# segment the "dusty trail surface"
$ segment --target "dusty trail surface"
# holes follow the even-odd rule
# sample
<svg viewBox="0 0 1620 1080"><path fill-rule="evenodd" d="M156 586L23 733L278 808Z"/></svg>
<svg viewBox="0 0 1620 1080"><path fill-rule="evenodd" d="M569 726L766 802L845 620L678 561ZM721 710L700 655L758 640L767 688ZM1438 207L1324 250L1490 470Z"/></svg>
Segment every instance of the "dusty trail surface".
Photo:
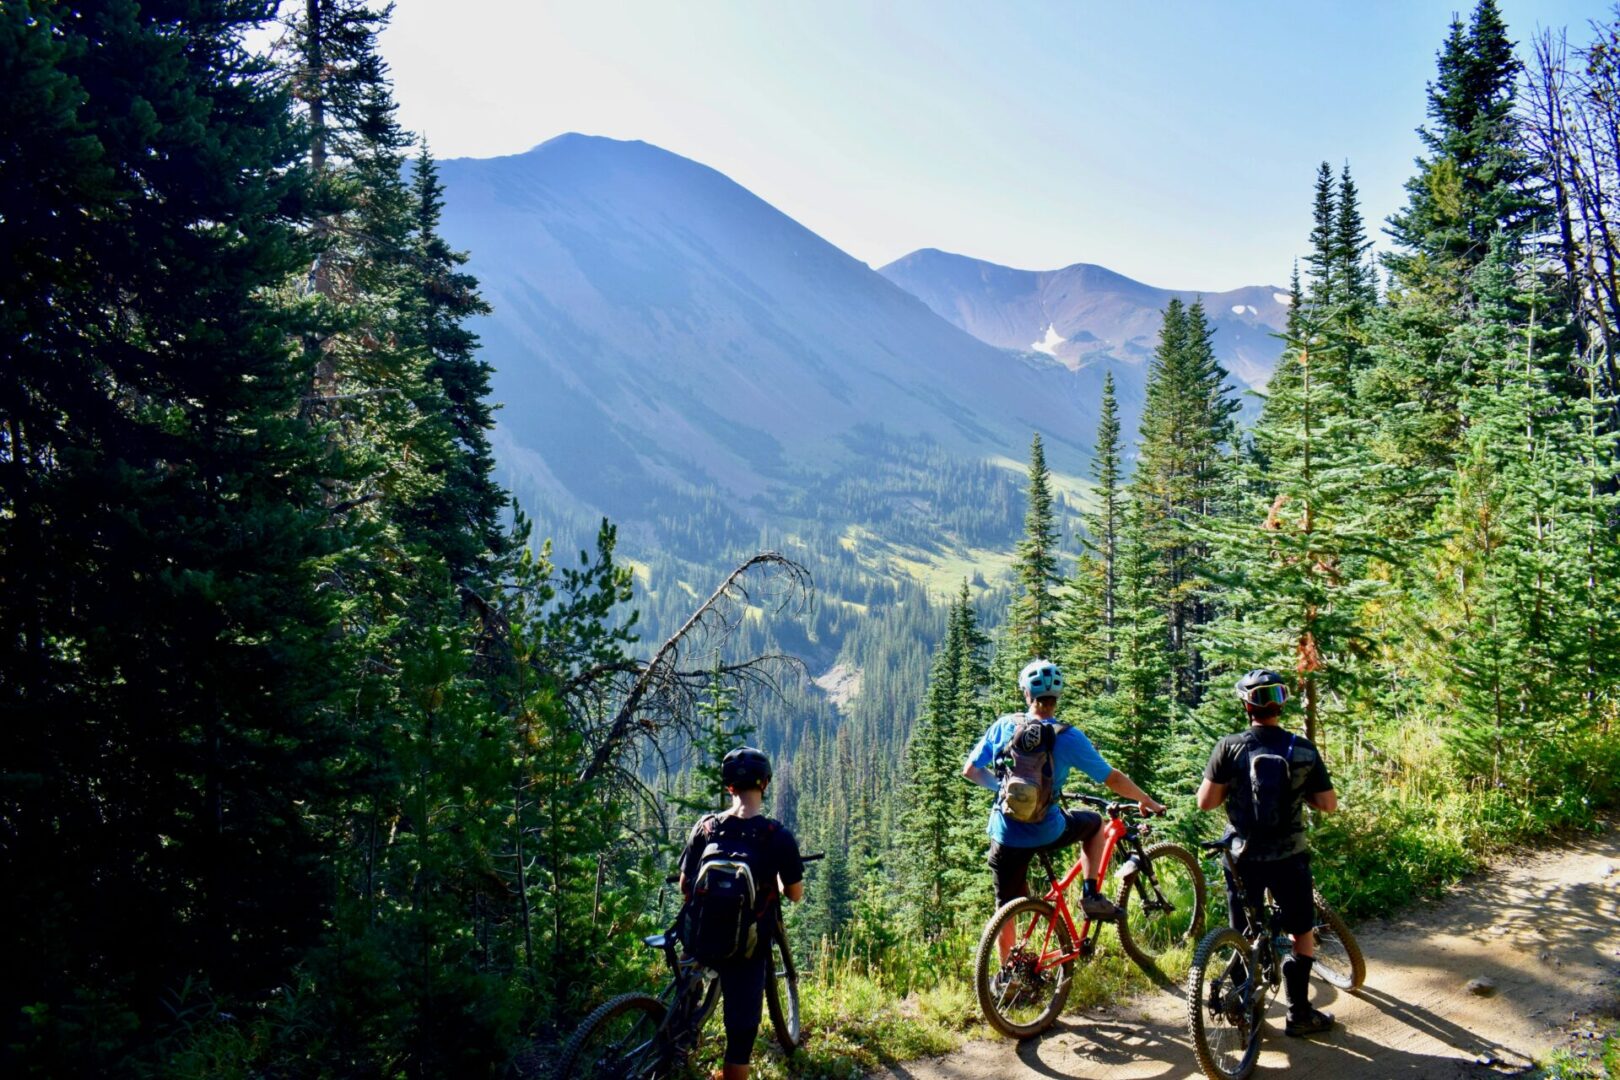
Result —
<svg viewBox="0 0 1620 1080"><path fill-rule="evenodd" d="M1355 928L1369 968L1365 987L1357 994L1340 992L1312 979L1313 1004L1333 1012L1340 1024L1332 1033L1310 1041L1285 1037L1281 1002L1271 1004L1257 1075L1373 1080L1396 1077L1447 1078L1505 1076L1525 1071L1533 1058L1564 1042L1583 1017L1613 1008L1620 995L1620 828L1612 823L1606 832L1555 849L1521 856L1460 885L1439 901L1415 907L1396 919L1370 921ZM1188 1080L1200 1077L1186 1027L1186 1008L1179 989L1140 998L1116 1008L1072 1013L1042 1037L1020 1043L999 1039L978 1041L945 1058L905 1063L873 1076L885 1080L974 1080L1045 1077L1115 1080ZM1495 987L1480 995L1467 985L1474 979L1488 979Z"/></svg>

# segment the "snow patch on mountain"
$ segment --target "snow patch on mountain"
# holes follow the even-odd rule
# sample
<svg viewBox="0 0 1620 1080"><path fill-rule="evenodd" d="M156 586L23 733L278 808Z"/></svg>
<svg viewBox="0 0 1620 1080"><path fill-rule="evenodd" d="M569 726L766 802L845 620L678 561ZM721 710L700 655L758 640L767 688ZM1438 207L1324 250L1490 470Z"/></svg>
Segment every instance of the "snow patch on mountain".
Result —
<svg viewBox="0 0 1620 1080"><path fill-rule="evenodd" d="M1292 300L1289 294L1284 293L1273 293L1273 300L1278 303L1287 306L1291 306Z"/></svg>
<svg viewBox="0 0 1620 1080"><path fill-rule="evenodd" d="M1055 325L1049 323L1046 329L1044 338L1031 344L1030 349L1057 358L1057 347L1066 343L1066 339L1055 332Z"/></svg>

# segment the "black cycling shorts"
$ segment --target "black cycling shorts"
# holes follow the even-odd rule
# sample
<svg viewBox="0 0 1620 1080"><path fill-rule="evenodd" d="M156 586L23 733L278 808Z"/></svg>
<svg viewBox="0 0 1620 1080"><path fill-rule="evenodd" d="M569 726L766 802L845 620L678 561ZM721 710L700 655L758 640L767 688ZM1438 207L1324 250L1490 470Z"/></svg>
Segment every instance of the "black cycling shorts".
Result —
<svg viewBox="0 0 1620 1080"><path fill-rule="evenodd" d="M1238 863L1244 889L1253 904L1260 900L1262 890L1269 890L1281 914L1283 931L1292 934L1299 934L1312 930L1315 924L1315 908L1313 894L1313 881L1308 854L1301 854L1279 860ZM1230 871L1226 875L1226 886L1232 924L1240 933L1247 933L1247 918L1237 900Z"/></svg>
<svg viewBox="0 0 1620 1080"><path fill-rule="evenodd" d="M722 1013L726 1038L725 1042L724 1063L732 1065L748 1065L761 1022L766 974L772 951L763 933L752 958L713 965L719 976L722 998Z"/></svg>
<svg viewBox="0 0 1620 1080"><path fill-rule="evenodd" d="M988 861L995 877L995 901L998 908L1011 900L1029 895L1026 870L1037 852L1061 849L1088 840L1098 832L1102 824L1102 817L1095 812L1064 810L1065 826L1063 833L1055 840L1045 845L1033 847L1012 847L992 841L989 848ZM1067 868L1058 868L1060 874Z"/></svg>

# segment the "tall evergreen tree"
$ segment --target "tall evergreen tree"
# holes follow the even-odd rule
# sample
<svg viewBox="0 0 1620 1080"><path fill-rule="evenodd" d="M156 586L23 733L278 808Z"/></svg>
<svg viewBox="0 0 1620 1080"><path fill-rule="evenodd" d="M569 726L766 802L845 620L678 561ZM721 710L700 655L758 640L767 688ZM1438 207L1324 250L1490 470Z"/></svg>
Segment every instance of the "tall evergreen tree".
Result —
<svg viewBox="0 0 1620 1080"><path fill-rule="evenodd" d="M424 144L415 162L412 193L415 216L412 233L410 291L405 299L409 316L404 341L428 357L423 388L431 393L416 405L448 430L437 444L446 452L429 467L434 476L423 498L408 509L432 550L445 559L452 581L459 585L471 579L487 578L506 545L501 518L508 496L493 478L494 457L487 438L494 419L489 401L491 366L477 356L478 337L465 325L469 319L490 313L477 291L477 280L463 269L468 255L453 250L439 233L444 197L435 162Z"/></svg>
<svg viewBox="0 0 1620 1080"><path fill-rule="evenodd" d="M1149 371L1140 437L1137 467L1131 483L1132 498L1141 507L1143 532L1158 565L1159 587L1165 603L1174 667L1175 700L1189 706L1197 702L1203 681L1195 631L1210 616L1201 592L1201 566L1208 554L1203 541L1192 530L1196 522L1216 512L1226 490L1226 450L1234 439L1236 405L1227 382L1227 375L1214 355L1211 331L1201 301L1187 307L1172 298L1165 311L1160 343Z"/></svg>
<svg viewBox="0 0 1620 1080"><path fill-rule="evenodd" d="M1418 172L1407 182L1408 206L1390 217L1388 229L1402 249L1387 258L1403 288L1415 288L1449 304L1465 297L1472 270L1485 259L1491 237L1499 228L1520 235L1541 211L1526 187L1533 169L1518 139L1516 108L1519 65L1496 0L1480 0L1467 23L1455 17L1439 55L1436 80L1428 85L1428 124L1418 130L1427 154L1417 159Z"/></svg>
<svg viewBox="0 0 1620 1080"><path fill-rule="evenodd" d="M1009 614L1009 643L1013 649L1027 654L1025 659L1053 656L1056 651L1056 588L1062 581L1059 571L1059 539L1049 472L1046 466L1042 441L1037 432L1031 442L1024 536L1018 543L1015 566L1020 592Z"/></svg>
<svg viewBox="0 0 1620 1080"><path fill-rule="evenodd" d="M113 1075L133 1069L127 1051L161 1033L165 994L203 983L221 1000L254 1000L282 982L329 914L332 807L349 736L332 712L331 607L317 590L312 568L347 542L320 504L326 451L296 419L309 371L285 345L297 319L276 300L275 286L308 260L295 226L306 194L284 99L241 41L262 10L235 2L49 5L23 1L1 9L4 162L0 164L0 357L0 551L8 592L0 624L0 750L7 772L1 788L9 975L0 1005L9 1025L26 1005L39 1022L7 1042L0 1064L62 1075Z"/></svg>
<svg viewBox="0 0 1620 1080"><path fill-rule="evenodd" d="M1162 755L1170 737L1171 691L1171 666L1168 652L1167 621L1160 604L1153 553L1145 541L1141 528L1142 509L1139 504L1126 504L1119 550L1120 574L1115 636L1115 659L1111 662L1112 685L1093 702L1087 702L1085 729L1109 762L1143 785L1153 787L1163 765Z"/></svg>

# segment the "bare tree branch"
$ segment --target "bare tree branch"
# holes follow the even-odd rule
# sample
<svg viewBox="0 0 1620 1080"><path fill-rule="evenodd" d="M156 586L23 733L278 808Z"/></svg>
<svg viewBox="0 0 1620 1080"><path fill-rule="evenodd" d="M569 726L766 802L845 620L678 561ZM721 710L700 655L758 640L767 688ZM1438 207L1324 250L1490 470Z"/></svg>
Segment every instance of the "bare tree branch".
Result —
<svg viewBox="0 0 1620 1080"><path fill-rule="evenodd" d="M582 783L594 779L625 750L633 735L639 732L651 736L689 713L702 682L682 670L680 659L698 645L728 637L739 626L753 597L746 586L749 573L760 569L768 573L767 585L781 589L774 611L780 613L796 602L801 609L808 603L812 583L807 569L778 552L761 552L733 570L673 635L660 646L631 686L612 721L606 727L579 778ZM732 674L769 686L777 685L770 669L773 665L804 666L794 658L775 655L732 665Z"/></svg>

